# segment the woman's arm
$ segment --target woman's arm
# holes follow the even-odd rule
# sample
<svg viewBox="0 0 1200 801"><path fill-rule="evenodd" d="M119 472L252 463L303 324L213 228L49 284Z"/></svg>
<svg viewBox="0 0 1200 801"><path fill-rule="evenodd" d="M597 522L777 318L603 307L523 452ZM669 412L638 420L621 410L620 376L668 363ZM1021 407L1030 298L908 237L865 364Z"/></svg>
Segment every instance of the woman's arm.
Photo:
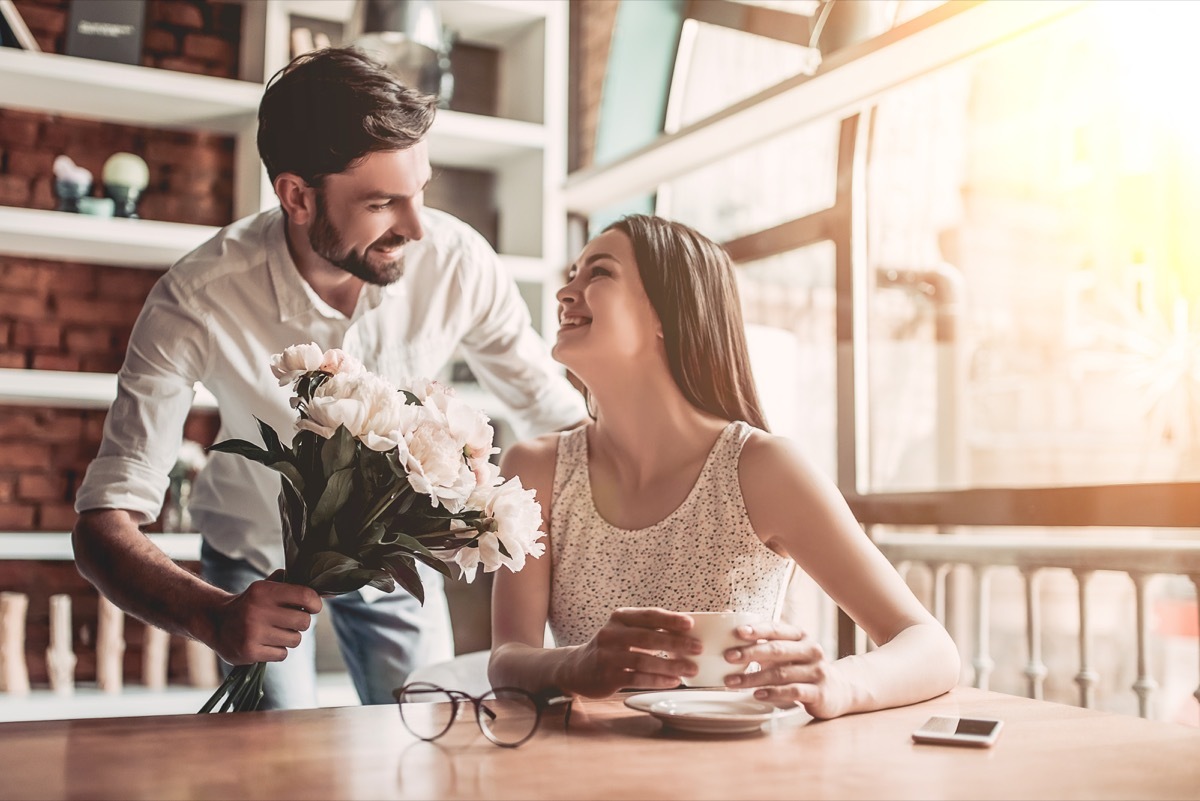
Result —
<svg viewBox="0 0 1200 801"><path fill-rule="evenodd" d="M515 686L534 692L550 689L592 697L604 697L626 687L669 688L679 685L681 675L693 675L697 666L686 658L654 655L660 651L672 654L699 653L699 642L683 633L692 625L688 616L659 609L615 609L606 625L585 645L544 649L544 633L548 616L553 556L548 542L546 555L529 561L519 573L499 569L494 576L492 600L492 650L488 673L492 686ZM506 449L501 464L502 476L519 475L525 487L534 489L543 509L543 531L550 532L550 506L558 435L550 435Z"/></svg>
<svg viewBox="0 0 1200 801"><path fill-rule="evenodd" d="M834 484L812 466L795 445L782 438L756 434L745 446L740 465L740 481L751 523L765 543L790 555L865 632L878 647L871 652L828 662L817 643L795 627L782 623L764 625L740 633L749 644L726 654L728 660L740 665L754 660L763 666L762 672L730 677L728 686L761 687L760 696L775 702L800 702L816 717L826 718L918 702L946 692L958 683L960 664L957 648L943 627L926 610L885 557L866 536Z"/></svg>
<svg viewBox="0 0 1200 801"><path fill-rule="evenodd" d="M516 573L500 569L494 575L492 594L492 651L489 663L489 680L493 686L518 686L534 692L557 685L557 674L562 656L543 648L545 627L548 616L552 555L549 539L552 489L558 435L547 435L534 440L515 444L504 451L501 458L501 474L507 478L518 476L525 487L534 490L542 509L542 531L545 535L546 551L539 559L528 559L523 569Z"/></svg>

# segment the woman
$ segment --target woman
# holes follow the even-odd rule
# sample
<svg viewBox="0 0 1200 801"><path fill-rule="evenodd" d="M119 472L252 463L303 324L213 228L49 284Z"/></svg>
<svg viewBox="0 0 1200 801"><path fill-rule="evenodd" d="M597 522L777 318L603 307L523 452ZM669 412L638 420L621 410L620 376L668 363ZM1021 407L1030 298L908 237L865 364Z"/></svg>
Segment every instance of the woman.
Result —
<svg viewBox="0 0 1200 801"><path fill-rule="evenodd" d="M624 688L671 688L695 672L700 643L688 635L693 620L681 611L757 611L769 622L795 560L879 645L867 654L830 661L808 634L784 621L738 628L744 646L727 651L729 687L754 688L756 697L779 705L802 704L813 717L824 718L917 702L945 692L957 683L960 663L955 645L862 531L836 487L814 468L793 443L767 433L750 370L733 266L722 248L686 226L640 214L617 221L587 245L558 295L561 323L553 355L584 383L593 423L514 446L503 455L502 474L520 476L542 502L549 552L517 573L497 572L493 592L493 651L488 671L491 683L602 698ZM560 647L542 647L547 621ZM762 670L741 675L750 661Z"/></svg>

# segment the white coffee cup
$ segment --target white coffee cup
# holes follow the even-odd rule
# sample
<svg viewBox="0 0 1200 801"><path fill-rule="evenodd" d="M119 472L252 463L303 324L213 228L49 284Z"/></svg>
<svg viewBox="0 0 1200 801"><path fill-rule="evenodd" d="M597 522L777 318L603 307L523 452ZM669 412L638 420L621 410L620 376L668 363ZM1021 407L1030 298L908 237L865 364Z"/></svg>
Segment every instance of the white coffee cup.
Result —
<svg viewBox="0 0 1200 801"><path fill-rule="evenodd" d="M739 626L758 623L762 620L761 615L745 612L686 612L695 622L689 634L702 642L703 650L699 655L688 655L699 667L696 675L682 677L683 684L690 687L723 687L725 677L731 674L744 672L745 665L740 666L726 661L724 655L726 650L750 643L737 637L735 631Z"/></svg>

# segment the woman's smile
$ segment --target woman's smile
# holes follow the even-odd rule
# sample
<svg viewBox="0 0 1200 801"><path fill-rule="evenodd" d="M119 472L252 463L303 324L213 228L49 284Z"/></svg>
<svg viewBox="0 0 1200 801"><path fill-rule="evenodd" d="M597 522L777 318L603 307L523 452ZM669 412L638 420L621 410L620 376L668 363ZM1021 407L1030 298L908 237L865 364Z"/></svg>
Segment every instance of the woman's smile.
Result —
<svg viewBox="0 0 1200 801"><path fill-rule="evenodd" d="M572 329L586 326L591 323L591 318L581 316L572 314L564 314L560 319L560 329Z"/></svg>

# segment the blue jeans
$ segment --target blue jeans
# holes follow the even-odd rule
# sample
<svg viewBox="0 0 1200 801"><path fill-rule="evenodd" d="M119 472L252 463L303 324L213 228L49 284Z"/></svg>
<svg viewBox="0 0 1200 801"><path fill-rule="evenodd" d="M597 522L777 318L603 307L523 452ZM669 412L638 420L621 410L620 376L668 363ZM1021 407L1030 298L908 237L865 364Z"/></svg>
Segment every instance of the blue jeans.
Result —
<svg viewBox="0 0 1200 801"><path fill-rule="evenodd" d="M402 588L368 603L358 591L322 599L331 618L341 653L359 697L364 704L394 704L392 690L403 685L409 673L420 665L451 658L453 650L440 573L419 565L427 598L425 607ZM261 709L315 708L317 704L315 672L315 639L312 626L284 661L268 663ZM204 542L201 549L202 576L211 584L234 594L266 576L244 560L228 558ZM231 668L221 660L223 674Z"/></svg>

